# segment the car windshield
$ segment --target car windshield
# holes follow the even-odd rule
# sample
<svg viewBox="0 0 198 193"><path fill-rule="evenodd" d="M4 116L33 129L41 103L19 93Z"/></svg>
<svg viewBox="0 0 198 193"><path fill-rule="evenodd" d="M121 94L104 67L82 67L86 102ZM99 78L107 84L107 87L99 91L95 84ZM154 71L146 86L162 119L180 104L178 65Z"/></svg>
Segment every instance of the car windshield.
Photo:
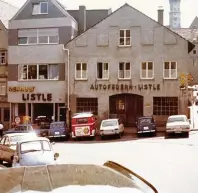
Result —
<svg viewBox="0 0 198 193"><path fill-rule="evenodd" d="M51 128L64 128L64 123L53 123L52 125L51 123Z"/></svg>
<svg viewBox="0 0 198 193"><path fill-rule="evenodd" d="M151 118L141 118L143 119L139 119L140 124L145 123L151 123Z"/></svg>
<svg viewBox="0 0 198 193"><path fill-rule="evenodd" d="M32 129L32 127L27 125L20 125L22 126L17 126L15 129L15 130L20 131L25 131L26 130L31 131Z"/></svg>
<svg viewBox="0 0 198 193"><path fill-rule="evenodd" d="M21 152L22 154L31 152L40 151L50 151L51 149L49 142L45 140L41 141L43 140L37 140L35 141L30 141L21 143Z"/></svg>
<svg viewBox="0 0 198 193"><path fill-rule="evenodd" d="M102 123L102 127L115 126L117 126L118 123L117 120L110 120L106 121L103 121Z"/></svg>
<svg viewBox="0 0 198 193"><path fill-rule="evenodd" d="M170 117L167 122L169 123L174 122L185 122L185 118L183 117Z"/></svg>

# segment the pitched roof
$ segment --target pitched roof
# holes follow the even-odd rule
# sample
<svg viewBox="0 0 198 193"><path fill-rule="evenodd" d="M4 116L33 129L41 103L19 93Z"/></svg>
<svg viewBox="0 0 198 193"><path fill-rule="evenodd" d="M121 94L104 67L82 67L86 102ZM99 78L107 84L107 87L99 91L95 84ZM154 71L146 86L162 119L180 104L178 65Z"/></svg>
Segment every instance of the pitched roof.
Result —
<svg viewBox="0 0 198 193"><path fill-rule="evenodd" d="M177 33L181 36L193 43L198 43L198 28L193 28L195 29L191 28L179 28L177 29L172 29L173 31Z"/></svg>
<svg viewBox="0 0 198 193"><path fill-rule="evenodd" d="M86 30L81 34L75 37L68 42L67 42L63 45L67 45L68 44L72 41L76 39L80 36L87 32L89 30L103 21L114 14L120 10L124 7L127 6L135 10L141 14L145 16L155 22L162 26L172 33L173 33L183 39L188 42L188 51L189 53L194 49L195 45L187 39L186 39L182 36L179 34L175 32L171 29L161 24L155 20L148 16L142 12L136 9L127 3L125 3L125 4L113 12L97 23L92 26Z"/></svg>
<svg viewBox="0 0 198 193"><path fill-rule="evenodd" d="M0 19L6 28L8 28L8 22L18 10L18 8L2 0L0 0Z"/></svg>
<svg viewBox="0 0 198 193"><path fill-rule="evenodd" d="M198 28L198 17L196 16L190 26L190 28Z"/></svg>

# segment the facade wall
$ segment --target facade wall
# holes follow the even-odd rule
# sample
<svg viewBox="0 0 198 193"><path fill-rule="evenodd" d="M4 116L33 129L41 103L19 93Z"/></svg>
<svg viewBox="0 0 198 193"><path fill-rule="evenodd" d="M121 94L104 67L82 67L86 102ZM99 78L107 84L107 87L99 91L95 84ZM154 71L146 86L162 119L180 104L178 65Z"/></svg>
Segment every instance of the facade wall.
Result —
<svg viewBox="0 0 198 193"><path fill-rule="evenodd" d="M130 93L140 95L144 97L143 107L144 115L153 115L153 97L159 96L161 97L166 96L179 97L179 113L186 113L186 96L181 93L180 86L179 77L181 73L188 71L188 65L190 65L190 58L188 54L187 41L173 33L172 32L136 10L127 5L125 5L106 19L71 42L67 46L70 50L70 91L71 95L70 99L72 112L76 112L76 98L81 97L98 97L98 113L101 118L109 114L109 97L116 94L123 93ZM177 62L177 78L168 80L163 79L163 61L173 61ZM140 72L141 62L146 61L154 61L154 79L145 80L140 78ZM119 62L131 62L131 78L128 80L118 80L118 66ZM97 62L107 62L109 65L109 80L98 80L96 76L97 74ZM131 29L131 46L127 47L122 47L118 46L120 29ZM75 80L75 64L80 62L83 63L87 63L87 71L88 75L86 80ZM137 87L130 90L112 89L112 85L127 85L131 84ZM150 86L148 84L155 85L155 89L159 84L160 89L156 90L150 89L138 89L138 86L145 85ZM91 89L91 85L106 85L106 89L103 88L96 90ZM165 120L166 116L158 116L158 120Z"/></svg>

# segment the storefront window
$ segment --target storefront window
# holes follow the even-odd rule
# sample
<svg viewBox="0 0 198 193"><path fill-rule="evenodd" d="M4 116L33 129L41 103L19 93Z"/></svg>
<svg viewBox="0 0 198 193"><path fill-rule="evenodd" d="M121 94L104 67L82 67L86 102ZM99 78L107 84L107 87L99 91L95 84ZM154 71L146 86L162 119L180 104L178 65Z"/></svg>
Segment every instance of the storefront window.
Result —
<svg viewBox="0 0 198 193"><path fill-rule="evenodd" d="M82 112L93 112L96 116L98 113L98 98L77 98L77 113Z"/></svg>
<svg viewBox="0 0 198 193"><path fill-rule="evenodd" d="M7 122L10 120L10 113L9 109L4 109L4 121Z"/></svg>
<svg viewBox="0 0 198 193"><path fill-rule="evenodd" d="M162 115L166 116L177 115L178 113L178 97L153 97L153 115Z"/></svg>

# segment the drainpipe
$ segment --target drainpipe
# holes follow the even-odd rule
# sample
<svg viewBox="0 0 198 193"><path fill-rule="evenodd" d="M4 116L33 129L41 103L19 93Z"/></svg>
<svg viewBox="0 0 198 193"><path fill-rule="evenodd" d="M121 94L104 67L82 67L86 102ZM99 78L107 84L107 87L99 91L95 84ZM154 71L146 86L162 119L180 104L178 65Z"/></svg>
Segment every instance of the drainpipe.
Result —
<svg viewBox="0 0 198 193"><path fill-rule="evenodd" d="M65 77L67 73L67 123L68 127L70 122L69 121L70 102L70 98L69 96L70 90L70 86L69 88L70 84L70 75L69 77L70 68L69 70L70 64L69 65L70 57L70 53L68 48L67 50L63 44L63 49L65 52L66 50L68 55L67 58L67 70L65 66ZM65 79L66 81L66 78Z"/></svg>

